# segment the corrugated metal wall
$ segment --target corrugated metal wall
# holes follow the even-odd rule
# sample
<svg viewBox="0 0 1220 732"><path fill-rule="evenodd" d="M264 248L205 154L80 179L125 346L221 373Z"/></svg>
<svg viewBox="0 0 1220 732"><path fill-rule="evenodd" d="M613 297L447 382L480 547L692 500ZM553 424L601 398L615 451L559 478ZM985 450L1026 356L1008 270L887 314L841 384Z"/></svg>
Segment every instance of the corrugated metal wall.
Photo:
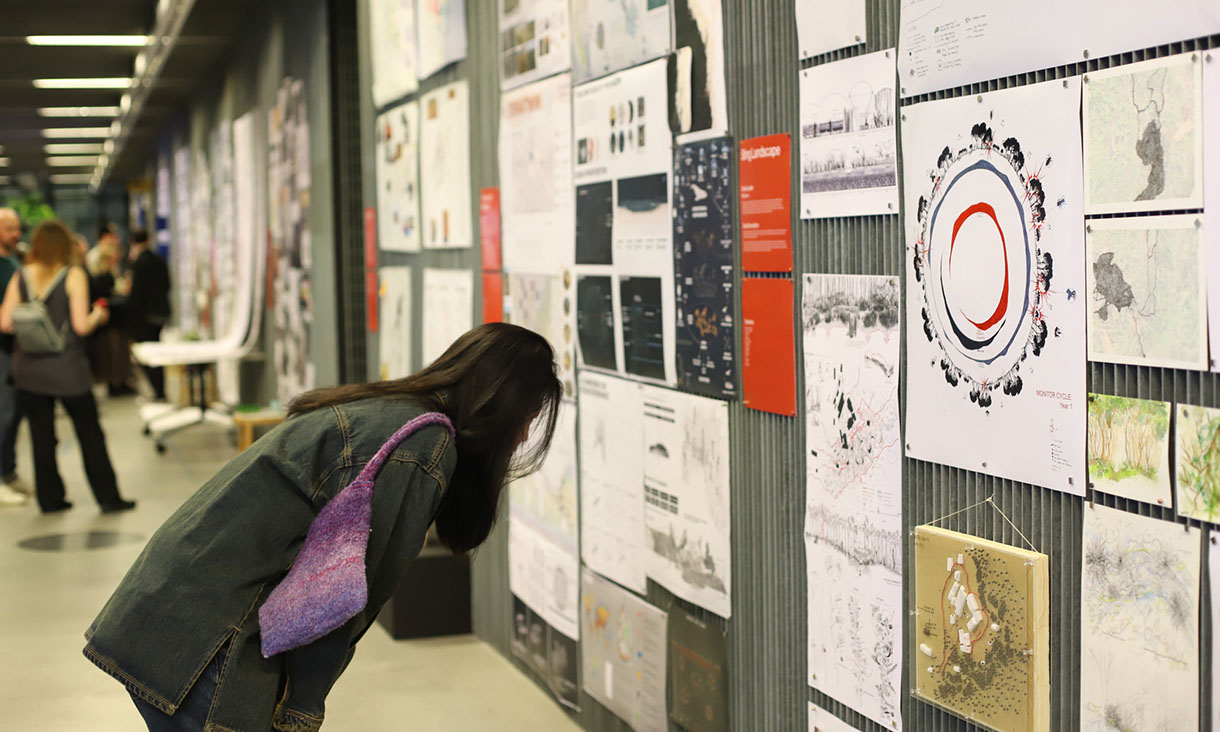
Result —
<svg viewBox="0 0 1220 732"><path fill-rule="evenodd" d="M747 410L738 402L730 405L734 598L732 621L726 622L679 600L651 581L646 599L664 609L682 605L726 631L728 642L731 729L746 732L806 729L808 701L813 701L869 732L883 729L806 686L806 594L803 531L805 504L804 422ZM906 459L904 466L904 526L907 530L991 497L1039 549L1050 556L1051 607L1052 729L1079 729L1081 525L1087 499L967 471ZM899 32L899 0L867 0L867 45L798 63L793 0L724 0L731 135L738 139L783 132L790 133L798 156L798 74L801 68L896 46ZM798 324L801 272L903 275L903 233L898 215L796 223L794 241L796 289L795 317ZM498 78L495 53L497 3L490 0L467 0L471 57L421 85L421 93L460 77L471 84L472 202L481 186L497 185ZM1215 374L1094 364L1089 367L1090 391L1220 407L1220 381ZM511 614L505 524L501 524L474 561L474 623L477 634L510 657ZM1219 36L928 95L913 101L970 94L1072 75L1148 57L1220 46ZM422 266L479 267L479 252L475 250L382 256L382 264L401 263L415 266L415 312L420 316ZM968 511L944 523L946 527L1015 545L1020 539L989 507ZM922 731L974 730L972 725L908 697L903 706L906 729ZM592 732L628 730L627 726L587 696L582 696L582 711L574 718ZM1092 494L1097 502L1172 520L1172 512ZM372 130L367 51L363 59L365 130ZM365 201L375 201L371 165L365 166ZM1201 693L1202 729L1207 730L1211 699ZM1203 649L1210 648L1211 624L1203 613ZM1202 690L1210 689L1210 663L1201 668ZM362 38L367 38L367 3L363 3ZM366 162L372 160L371 134L364 144ZM376 339L370 339L370 364L375 364ZM419 353L420 335L417 326L414 351ZM793 192L800 166L793 166Z"/></svg>

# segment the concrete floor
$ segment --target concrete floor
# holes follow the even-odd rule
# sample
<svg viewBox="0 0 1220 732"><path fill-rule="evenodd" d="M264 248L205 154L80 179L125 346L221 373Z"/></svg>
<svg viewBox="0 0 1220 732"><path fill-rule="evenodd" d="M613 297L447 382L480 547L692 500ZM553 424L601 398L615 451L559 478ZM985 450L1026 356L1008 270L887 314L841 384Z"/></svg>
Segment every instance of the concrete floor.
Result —
<svg viewBox="0 0 1220 732"><path fill-rule="evenodd" d="M101 516L87 486L70 422L59 420L60 470L75 508L57 515L41 516L34 505L0 509L0 705L0 728L13 730L123 732L144 729L139 716L122 687L82 657L83 632L151 534L170 513L235 453L231 439L218 428L204 426L169 439L167 452L159 457L142 433L133 398L103 402L103 424L123 494L140 502L136 510L113 516ZM394 641L376 624L361 642L354 661L328 698L325 730L332 732L402 729L429 731L564 732L578 729L555 703L489 646L471 636L415 641ZM91 531L121 533L127 543L101 548L85 548L83 539ZM28 437L23 431L18 448L19 473L33 482ZM67 539L43 541L64 546L56 550L20 548L21 541L67 534Z"/></svg>

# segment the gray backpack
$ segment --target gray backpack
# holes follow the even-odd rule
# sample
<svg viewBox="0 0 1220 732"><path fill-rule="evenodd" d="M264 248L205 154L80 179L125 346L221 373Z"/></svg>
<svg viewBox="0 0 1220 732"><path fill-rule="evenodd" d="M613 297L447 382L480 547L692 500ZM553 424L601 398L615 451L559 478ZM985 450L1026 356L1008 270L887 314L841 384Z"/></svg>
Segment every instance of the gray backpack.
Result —
<svg viewBox="0 0 1220 732"><path fill-rule="evenodd" d="M63 267L57 273L41 297L36 298L28 296L35 291L29 272L25 270L21 272L24 282L26 299L15 307L13 314L13 330L17 346L21 351L31 354L59 354L65 350L67 342L67 330L69 324L67 320L61 328L57 328L45 303L46 298L56 289L67 274L69 268Z"/></svg>

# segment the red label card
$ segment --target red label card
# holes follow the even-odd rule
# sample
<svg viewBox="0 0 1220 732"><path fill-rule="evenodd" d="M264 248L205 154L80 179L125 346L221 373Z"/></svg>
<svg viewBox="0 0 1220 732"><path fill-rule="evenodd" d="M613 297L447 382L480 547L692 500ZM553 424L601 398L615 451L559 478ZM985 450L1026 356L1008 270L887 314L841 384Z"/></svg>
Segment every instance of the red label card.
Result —
<svg viewBox="0 0 1220 732"><path fill-rule="evenodd" d="M504 317L503 306L503 276L499 273L486 273L482 274L483 282L483 322L487 323L494 322L503 322Z"/></svg>
<svg viewBox="0 0 1220 732"><path fill-rule="evenodd" d="M377 224L376 209L372 207L366 207L364 210L364 232L365 254L365 267L375 269L378 263L377 236Z"/></svg>
<svg viewBox="0 0 1220 732"><path fill-rule="evenodd" d="M379 302L380 298L378 273L376 269L366 269L366 320L368 332L379 332Z"/></svg>
<svg viewBox="0 0 1220 732"><path fill-rule="evenodd" d="M739 153L740 209L742 236L742 267L745 272L791 272L793 267L791 202L792 194L791 167L791 141L788 133L742 140Z"/></svg>
<svg viewBox="0 0 1220 732"><path fill-rule="evenodd" d="M794 331L794 298L793 281L785 278L742 278L743 357L743 389L745 405L750 408L792 417L796 416L795 346Z"/></svg>
<svg viewBox="0 0 1220 732"><path fill-rule="evenodd" d="M484 271L498 271L502 268L501 247L500 189L496 188L482 188L480 194L480 236L482 251L482 266Z"/></svg>

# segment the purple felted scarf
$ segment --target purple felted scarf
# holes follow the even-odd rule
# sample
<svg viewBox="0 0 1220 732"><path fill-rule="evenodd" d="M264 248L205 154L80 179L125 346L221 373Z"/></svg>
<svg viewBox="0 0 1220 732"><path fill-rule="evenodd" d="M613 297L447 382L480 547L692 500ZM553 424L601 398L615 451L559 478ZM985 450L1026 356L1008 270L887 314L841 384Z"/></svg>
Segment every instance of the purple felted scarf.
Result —
<svg viewBox="0 0 1220 732"><path fill-rule="evenodd" d="M298 556L284 579L272 592L259 611L262 654L267 657L313 642L341 626L364 608L368 597L365 559L370 531L373 481L382 464L404 439L425 426L442 425L454 436L454 429L449 419L439 412L429 412L412 419L395 433L366 465L354 481L327 503L313 521Z"/></svg>

